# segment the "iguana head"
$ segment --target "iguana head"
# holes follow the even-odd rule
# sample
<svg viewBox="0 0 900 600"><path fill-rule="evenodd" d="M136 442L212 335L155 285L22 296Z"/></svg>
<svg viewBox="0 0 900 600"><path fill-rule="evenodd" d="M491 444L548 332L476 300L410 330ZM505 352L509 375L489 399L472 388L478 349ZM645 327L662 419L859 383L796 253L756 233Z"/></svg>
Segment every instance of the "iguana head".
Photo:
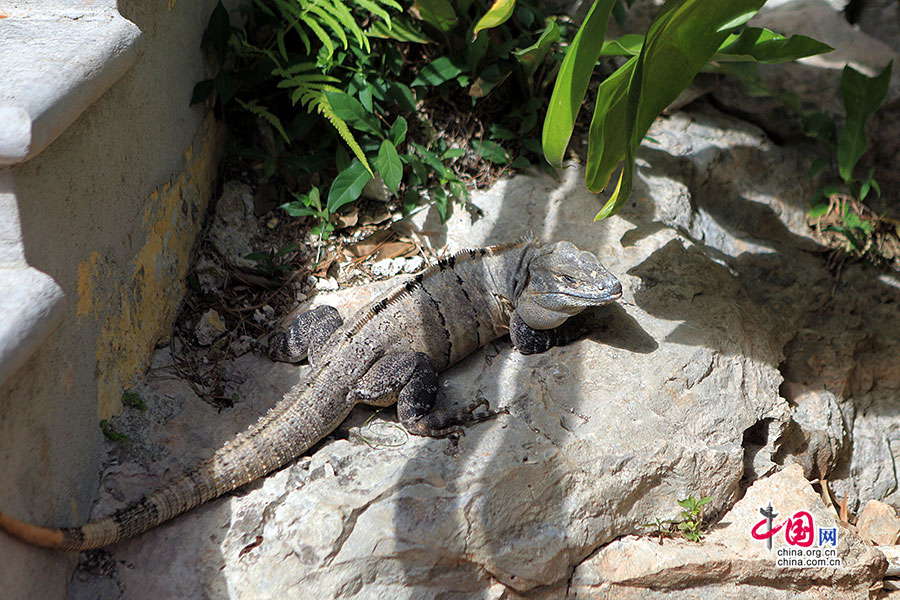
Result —
<svg viewBox="0 0 900 600"><path fill-rule="evenodd" d="M568 318L579 313L588 307L604 305L619 298L622 293L621 283L599 261L592 253L580 250L570 242L562 241L551 246L543 247L528 265L528 277L524 287L517 297L516 310L528 326L534 329L549 329L559 326Z"/></svg>

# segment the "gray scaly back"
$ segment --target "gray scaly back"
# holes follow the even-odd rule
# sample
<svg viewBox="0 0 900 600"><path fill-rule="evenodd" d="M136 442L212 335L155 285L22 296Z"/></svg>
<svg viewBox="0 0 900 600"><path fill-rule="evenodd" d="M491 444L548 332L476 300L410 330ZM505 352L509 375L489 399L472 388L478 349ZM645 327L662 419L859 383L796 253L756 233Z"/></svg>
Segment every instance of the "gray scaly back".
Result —
<svg viewBox="0 0 900 600"><path fill-rule="evenodd" d="M344 325L334 309L325 306L300 315L286 333L275 337L271 352L277 359L295 362L307 356L313 368L307 380L291 389L263 418L187 473L107 517L78 527L57 529L28 524L0 512L0 528L23 541L40 546L70 550L83 550L103 546L138 534L210 500L250 482L298 458L340 425L358 402L384 407L397 401L399 420L415 435L445 435L455 425L482 420L497 413L473 414L477 403L462 411L434 410L438 373L509 331L514 346L524 353L540 352L566 341L557 326L586 307L609 303L621 296L621 285L592 255L565 241L546 246L528 237L516 242L462 252L441 260L362 309Z"/></svg>

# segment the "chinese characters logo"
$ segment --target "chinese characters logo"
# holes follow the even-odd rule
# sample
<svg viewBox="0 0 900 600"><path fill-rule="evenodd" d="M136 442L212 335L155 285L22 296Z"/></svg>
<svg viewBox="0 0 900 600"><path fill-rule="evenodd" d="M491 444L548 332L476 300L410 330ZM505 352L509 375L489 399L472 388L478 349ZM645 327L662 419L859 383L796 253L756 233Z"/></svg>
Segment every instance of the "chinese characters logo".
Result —
<svg viewBox="0 0 900 600"><path fill-rule="evenodd" d="M842 560L837 555L837 527L816 527L813 517L809 512L802 510L796 512L776 525L775 521L778 516L770 501L768 506L759 508L759 512L762 517L751 529L751 537L756 540L765 540L767 549L771 551L773 547L773 538L783 530L786 547L778 548L777 553L777 566L800 567L835 567L842 566Z"/></svg>

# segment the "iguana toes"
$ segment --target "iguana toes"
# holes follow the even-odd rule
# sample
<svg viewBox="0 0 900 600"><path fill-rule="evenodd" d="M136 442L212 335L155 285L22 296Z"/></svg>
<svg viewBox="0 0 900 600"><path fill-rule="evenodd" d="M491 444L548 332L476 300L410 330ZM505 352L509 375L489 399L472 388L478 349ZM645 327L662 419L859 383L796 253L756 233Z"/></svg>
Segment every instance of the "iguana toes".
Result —
<svg viewBox="0 0 900 600"><path fill-rule="evenodd" d="M436 374L509 331L513 345L524 354L537 353L567 341L560 324L587 307L607 304L621 296L621 285L590 252L580 251L568 241L546 246L527 238L518 242L462 252L436 263L361 310L344 324L334 308L324 306L299 315L287 332L275 337L270 353L282 360L299 361L307 354L313 370L305 383L295 386L267 415L186 474L107 517L79 527L56 529L27 524L0 513L0 529L31 544L69 550L83 550L102 546L136 535L205 502L263 476L297 458L339 426L358 402L383 407L397 401L399 420L413 434L438 436L454 425L486 418L470 410L450 412L433 411L438 387Z"/></svg>

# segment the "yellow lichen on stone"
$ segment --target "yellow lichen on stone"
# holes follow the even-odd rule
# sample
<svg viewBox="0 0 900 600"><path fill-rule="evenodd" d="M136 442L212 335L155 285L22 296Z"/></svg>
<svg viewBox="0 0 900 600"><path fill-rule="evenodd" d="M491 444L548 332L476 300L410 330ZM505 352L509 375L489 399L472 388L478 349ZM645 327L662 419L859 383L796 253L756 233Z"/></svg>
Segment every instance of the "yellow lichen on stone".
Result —
<svg viewBox="0 0 900 600"><path fill-rule="evenodd" d="M184 281L188 270L193 243L202 224L202 217L213 189L217 167L220 130L211 119L206 119L194 140L199 151L188 150L183 171L148 195L142 224L146 237L143 245L133 259L132 280L109 281L104 275L100 257L92 255L89 264L79 265L78 282L79 298L77 312L80 316L93 312L100 324L96 354L97 362L97 419L107 419L121 410L121 395L147 367L154 347L162 339L168 337L179 301L184 292Z"/></svg>
<svg viewBox="0 0 900 600"><path fill-rule="evenodd" d="M97 278L97 265L100 259L100 254L95 251L89 255L87 260L83 261L78 265L77 278L77 291L78 297L76 307L76 316L81 317L90 313L94 305L93 283Z"/></svg>

